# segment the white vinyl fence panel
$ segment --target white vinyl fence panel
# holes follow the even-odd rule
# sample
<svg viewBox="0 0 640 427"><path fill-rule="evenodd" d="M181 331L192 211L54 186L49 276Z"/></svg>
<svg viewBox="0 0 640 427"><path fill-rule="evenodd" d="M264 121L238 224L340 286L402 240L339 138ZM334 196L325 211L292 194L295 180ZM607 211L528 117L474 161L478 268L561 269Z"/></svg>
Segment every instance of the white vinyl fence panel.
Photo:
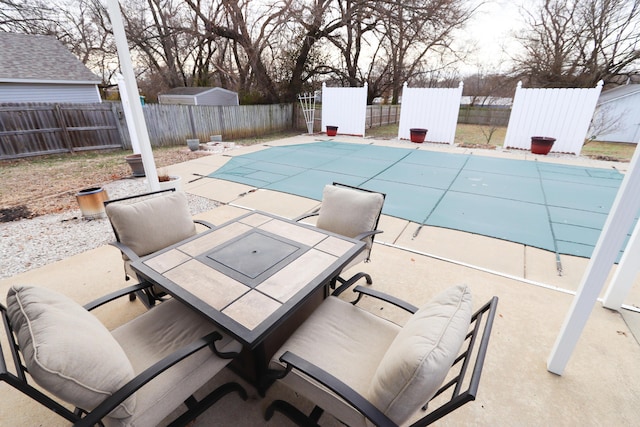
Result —
<svg viewBox="0 0 640 427"><path fill-rule="evenodd" d="M426 141L454 144L454 140L463 88L463 84L461 81L458 88L409 88L405 82L402 95L402 104L398 134L398 139L410 139L410 128L423 128L427 129Z"/></svg>
<svg viewBox="0 0 640 427"><path fill-rule="evenodd" d="M365 131L367 104L367 84L360 88L327 87L323 83L322 96L322 132L326 132L326 125L338 126L338 133L343 134L365 136Z"/></svg>
<svg viewBox="0 0 640 427"><path fill-rule="evenodd" d="M524 89L521 82L518 83L505 139L504 148L530 149L532 136L552 137L556 139L551 152L571 153L579 155L583 146L603 84L600 80L595 88L585 89L574 88L548 89L532 88Z"/></svg>

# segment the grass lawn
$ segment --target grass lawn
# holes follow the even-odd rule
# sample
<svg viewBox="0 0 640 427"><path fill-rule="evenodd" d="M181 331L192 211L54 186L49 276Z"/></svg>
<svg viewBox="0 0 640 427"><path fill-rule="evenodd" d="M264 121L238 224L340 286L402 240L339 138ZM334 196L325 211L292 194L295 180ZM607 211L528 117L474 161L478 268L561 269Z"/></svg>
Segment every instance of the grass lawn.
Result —
<svg viewBox="0 0 640 427"><path fill-rule="evenodd" d="M465 124L458 124L456 130L455 143L460 146L464 146L493 149L503 146L507 128ZM593 141L586 141L581 152L581 156L602 160L629 162L634 153L637 144L623 143L616 143ZM390 139L397 138L398 130L398 125L394 124L370 129L366 129L366 136L375 138Z"/></svg>
<svg viewBox="0 0 640 427"><path fill-rule="evenodd" d="M628 143L615 143L595 141L589 141L583 145L581 155L601 160L611 160L629 162L634 154L636 148L636 144Z"/></svg>
<svg viewBox="0 0 640 427"><path fill-rule="evenodd" d="M83 189L101 186L109 182L130 176L131 170L124 158L132 150L110 150L79 152L68 154L57 154L0 161L0 222L6 222L18 217L28 217L65 211L77 205L75 194ZM174 164L194 159L206 154L190 151L186 145L169 147L153 147L153 153L155 162L158 169ZM270 135L260 138L251 138L235 142L240 145L251 145L300 134L290 131Z"/></svg>

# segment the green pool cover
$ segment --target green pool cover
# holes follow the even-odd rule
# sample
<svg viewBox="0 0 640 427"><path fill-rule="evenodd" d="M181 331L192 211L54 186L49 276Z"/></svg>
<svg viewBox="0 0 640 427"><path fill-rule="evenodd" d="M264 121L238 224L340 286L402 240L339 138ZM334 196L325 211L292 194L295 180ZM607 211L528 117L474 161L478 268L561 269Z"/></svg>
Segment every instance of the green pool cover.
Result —
<svg viewBox="0 0 640 427"><path fill-rule="evenodd" d="M324 141L317 143L275 147L234 158L209 176L252 186L321 200L323 187L329 183L338 182L387 193L383 213L421 224L459 230L515 242L563 254L590 257L624 175L613 169L602 169L552 164L535 161L514 160L420 150Z"/></svg>

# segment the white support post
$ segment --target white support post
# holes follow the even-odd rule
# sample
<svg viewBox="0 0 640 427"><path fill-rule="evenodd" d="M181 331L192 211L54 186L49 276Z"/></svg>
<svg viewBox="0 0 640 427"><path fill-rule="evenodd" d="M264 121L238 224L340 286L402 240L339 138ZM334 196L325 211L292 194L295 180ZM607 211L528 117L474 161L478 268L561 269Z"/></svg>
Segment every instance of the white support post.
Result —
<svg viewBox="0 0 640 427"><path fill-rule="evenodd" d="M637 262L640 258L640 220L636 225L629 241L626 247L617 269L605 294L603 300L603 306L613 310L620 310L620 309L634 282L640 270Z"/></svg>
<svg viewBox="0 0 640 427"><path fill-rule="evenodd" d="M134 154L140 154L140 146L135 129L134 124L133 112L132 112L127 93L126 84L125 86L124 78L121 73L117 73L116 77L122 104L132 148Z"/></svg>
<svg viewBox="0 0 640 427"><path fill-rule="evenodd" d="M599 238L577 293L547 362L547 369L554 374L562 375L587 321L610 270L623 244L625 237L630 229L636 214L640 209L640 177L640 169L638 165L640 157L640 150L636 148L629 170L623 180Z"/></svg>
<svg viewBox="0 0 640 427"><path fill-rule="evenodd" d="M136 135L140 146L140 152L142 159L147 180L151 191L156 191L160 190L157 172L144 116L138 93L139 93L136 81L130 54L119 4L118 0L107 0L108 11L111 21L122 73L124 77L124 83L126 87L126 94L132 114L132 120L128 122L128 126L133 126Z"/></svg>

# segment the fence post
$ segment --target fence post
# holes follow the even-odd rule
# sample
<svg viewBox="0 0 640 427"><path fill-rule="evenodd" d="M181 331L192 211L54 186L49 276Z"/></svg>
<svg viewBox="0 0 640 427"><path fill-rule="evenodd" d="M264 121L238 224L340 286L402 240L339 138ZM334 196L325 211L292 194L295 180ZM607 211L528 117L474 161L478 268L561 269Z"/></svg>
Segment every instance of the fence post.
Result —
<svg viewBox="0 0 640 427"><path fill-rule="evenodd" d="M73 148L66 124L64 120L64 116L61 111L60 104L56 103L54 106L54 115L62 132L62 137L67 147L69 152L74 152Z"/></svg>
<svg viewBox="0 0 640 427"><path fill-rule="evenodd" d="M196 131L195 122L193 114L193 106L189 104L188 109L190 122L192 133L192 138L197 139L198 139L198 136Z"/></svg>
<svg viewBox="0 0 640 427"><path fill-rule="evenodd" d="M111 103L111 109L118 132L120 136L121 144L122 149L127 148L125 133L121 123L119 114L117 109L117 105L115 102ZM130 141L128 145L131 145Z"/></svg>

